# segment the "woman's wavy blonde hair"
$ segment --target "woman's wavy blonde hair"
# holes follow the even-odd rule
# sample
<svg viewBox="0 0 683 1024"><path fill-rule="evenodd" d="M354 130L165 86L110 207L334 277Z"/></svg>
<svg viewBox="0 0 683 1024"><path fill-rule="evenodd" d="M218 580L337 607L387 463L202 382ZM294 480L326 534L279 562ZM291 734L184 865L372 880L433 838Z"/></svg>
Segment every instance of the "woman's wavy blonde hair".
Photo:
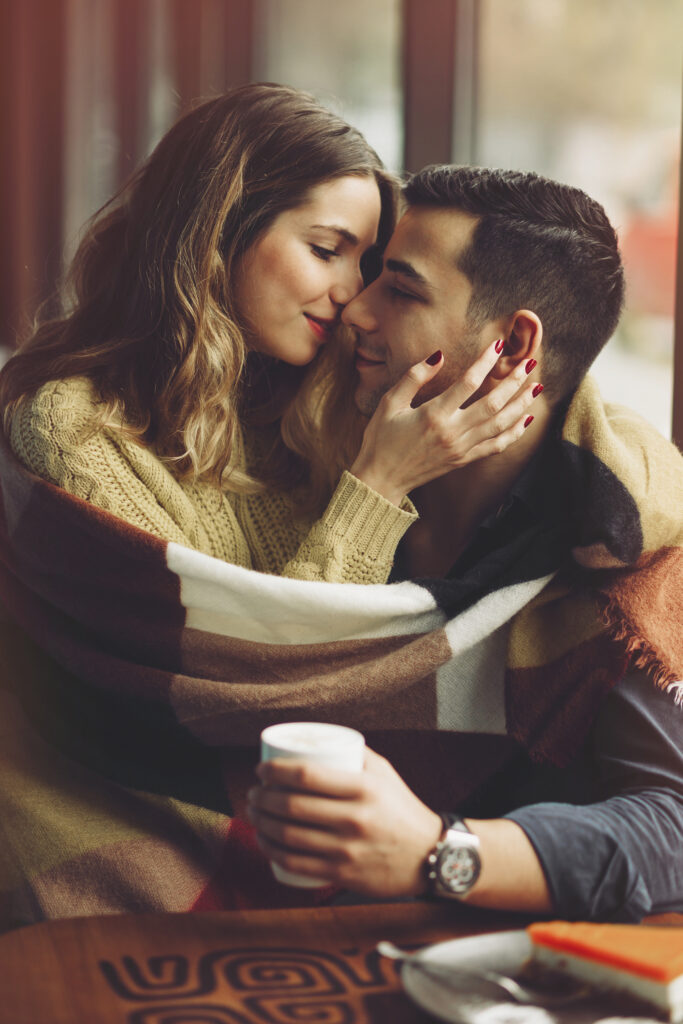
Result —
<svg viewBox="0 0 683 1024"><path fill-rule="evenodd" d="M91 219L69 270L59 316L41 322L0 373L0 398L6 435L17 407L47 381L83 375L91 380L102 403L94 429L107 425L151 448L181 478L203 479L233 491L253 491L269 485L293 491L306 482L307 506L321 508L342 466L352 459L363 426L349 400L350 362L344 339L327 346L309 367L292 367L248 353L244 332L234 305L231 284L237 261L279 214L302 203L313 186L346 175L369 175L377 181L382 209L377 245L384 247L396 221L397 185L360 133L307 94L285 86L265 83L244 86L200 105L177 122L123 188ZM242 424L271 427L272 438L253 472L245 469Z"/></svg>

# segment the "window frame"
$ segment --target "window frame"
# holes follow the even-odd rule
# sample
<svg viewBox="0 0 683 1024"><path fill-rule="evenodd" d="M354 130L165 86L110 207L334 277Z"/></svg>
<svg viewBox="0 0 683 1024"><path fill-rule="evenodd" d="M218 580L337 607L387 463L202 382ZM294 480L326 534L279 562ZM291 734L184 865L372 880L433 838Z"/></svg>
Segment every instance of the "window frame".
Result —
<svg viewBox="0 0 683 1024"><path fill-rule="evenodd" d="M476 146L478 57L480 41L479 28L480 8L476 0L404 0L403 13L404 48L403 53L405 169L412 172L429 163L451 162L464 163L473 161ZM683 205L683 123L681 137L681 161L679 167L679 198L673 366L672 439L683 451L683 233L680 228Z"/></svg>

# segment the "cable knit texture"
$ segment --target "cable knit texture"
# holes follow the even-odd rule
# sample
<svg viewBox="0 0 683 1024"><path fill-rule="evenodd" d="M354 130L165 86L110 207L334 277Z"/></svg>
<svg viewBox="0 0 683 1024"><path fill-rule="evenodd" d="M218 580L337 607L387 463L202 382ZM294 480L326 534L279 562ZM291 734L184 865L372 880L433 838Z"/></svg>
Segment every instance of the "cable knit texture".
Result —
<svg viewBox="0 0 683 1024"><path fill-rule="evenodd" d="M46 383L13 418L10 441L14 454L36 475L150 533L232 563L266 572L300 579L382 584L387 579L398 542L417 515L407 499L399 509L346 471L322 517L315 523L298 520L284 494L235 495L203 482L178 481L163 462L149 450L109 429L90 430L96 399L91 383L84 377Z"/></svg>

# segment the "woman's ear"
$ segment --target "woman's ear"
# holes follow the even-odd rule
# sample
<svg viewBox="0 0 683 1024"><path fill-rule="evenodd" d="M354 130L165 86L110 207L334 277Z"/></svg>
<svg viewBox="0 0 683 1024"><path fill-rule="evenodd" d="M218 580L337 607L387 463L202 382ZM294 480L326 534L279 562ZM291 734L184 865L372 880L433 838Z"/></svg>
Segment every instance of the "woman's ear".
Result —
<svg viewBox="0 0 683 1024"><path fill-rule="evenodd" d="M516 311L508 321L509 325L505 334L505 345L501 355L491 373L497 379L502 379L515 369L521 361L526 361L532 358L538 361L543 332L542 322L536 313L530 310L525 309Z"/></svg>

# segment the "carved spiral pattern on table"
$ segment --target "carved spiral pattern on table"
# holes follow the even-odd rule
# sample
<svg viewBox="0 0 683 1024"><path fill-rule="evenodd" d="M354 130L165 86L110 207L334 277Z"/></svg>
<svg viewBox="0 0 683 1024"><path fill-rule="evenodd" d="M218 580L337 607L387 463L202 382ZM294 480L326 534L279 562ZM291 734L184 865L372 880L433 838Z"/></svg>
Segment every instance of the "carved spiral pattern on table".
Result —
<svg viewBox="0 0 683 1024"><path fill-rule="evenodd" d="M176 1006L168 1006L147 1008L129 1015L127 1024L252 1024L252 1019L226 1007L206 1005L179 1004Z"/></svg>
<svg viewBox="0 0 683 1024"><path fill-rule="evenodd" d="M193 962L183 955L158 956L141 960L123 955L118 962L101 960L99 966L110 988L123 1002L148 1004L129 1011L126 1024L288 1024L354 1024L359 993L387 988L388 978L393 976L393 968L373 952L360 955L356 949L338 953L303 949L252 948L210 951Z"/></svg>
<svg viewBox="0 0 683 1024"><path fill-rule="evenodd" d="M252 955L237 957L224 964L224 975L233 989L240 991L258 990L300 990L308 992L314 991L327 994L343 992L344 988L335 977L328 965L320 962L319 956L283 954L265 953L259 956Z"/></svg>
<svg viewBox="0 0 683 1024"><path fill-rule="evenodd" d="M325 1004L314 1002L302 1004L284 1004L274 1009L274 1016L270 1007L260 1005L251 1007L255 1014L246 1016L236 1009L208 1004L180 1004L146 1008L128 1015L128 1024L251 1024L255 1021L271 1024L332 1024L353 1024L356 1015L352 1007L344 1003Z"/></svg>

